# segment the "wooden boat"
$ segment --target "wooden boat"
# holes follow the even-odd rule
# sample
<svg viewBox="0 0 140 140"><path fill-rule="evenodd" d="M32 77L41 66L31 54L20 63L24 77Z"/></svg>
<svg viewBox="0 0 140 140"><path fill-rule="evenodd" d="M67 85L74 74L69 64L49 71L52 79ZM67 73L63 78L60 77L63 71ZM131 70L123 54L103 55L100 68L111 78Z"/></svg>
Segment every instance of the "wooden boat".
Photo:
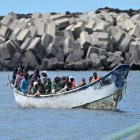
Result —
<svg viewBox="0 0 140 140"><path fill-rule="evenodd" d="M36 108L80 108L99 109L115 109L122 98L124 92L126 87L126 82L127 76L129 72L130 67L129 66L124 64L119 66L115 68L110 72L95 82L69 91L63 92L57 92L56 94L44 95L37 97L25 95L21 92L14 88L13 89L14 94L16 103L22 107L29 108L35 107Z"/></svg>

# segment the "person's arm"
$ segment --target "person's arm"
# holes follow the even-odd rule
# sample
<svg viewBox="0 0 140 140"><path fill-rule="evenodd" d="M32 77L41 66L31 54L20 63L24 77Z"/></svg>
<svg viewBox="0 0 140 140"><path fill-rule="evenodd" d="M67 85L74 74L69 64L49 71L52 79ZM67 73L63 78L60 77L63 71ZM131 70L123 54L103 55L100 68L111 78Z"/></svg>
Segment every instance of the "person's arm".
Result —
<svg viewBox="0 0 140 140"><path fill-rule="evenodd" d="M17 75L14 83L14 87L17 88L17 85L18 77Z"/></svg>

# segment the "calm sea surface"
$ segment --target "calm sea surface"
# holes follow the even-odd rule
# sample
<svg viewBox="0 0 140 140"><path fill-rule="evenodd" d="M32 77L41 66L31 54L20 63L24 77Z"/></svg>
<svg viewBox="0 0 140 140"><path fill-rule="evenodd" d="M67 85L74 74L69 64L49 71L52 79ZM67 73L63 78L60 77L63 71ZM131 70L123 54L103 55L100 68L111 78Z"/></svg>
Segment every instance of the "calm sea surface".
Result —
<svg viewBox="0 0 140 140"><path fill-rule="evenodd" d="M133 125L140 123L140 72L136 71L130 71L128 78L127 90L116 111L89 110L83 109L25 109L20 107L16 105L12 91L7 85L8 81L8 75L10 76L13 74L10 72L0 72L0 140L67 140L73 140L71 139L78 140L100 140L104 139L110 135L120 131ZM71 71L55 71L53 72L48 72L48 77L52 78L57 75L61 76L66 75L75 77L77 84L81 78L85 77L87 80L90 75L92 75L92 71L79 71L75 72ZM99 75L102 76L108 72L98 72Z"/></svg>

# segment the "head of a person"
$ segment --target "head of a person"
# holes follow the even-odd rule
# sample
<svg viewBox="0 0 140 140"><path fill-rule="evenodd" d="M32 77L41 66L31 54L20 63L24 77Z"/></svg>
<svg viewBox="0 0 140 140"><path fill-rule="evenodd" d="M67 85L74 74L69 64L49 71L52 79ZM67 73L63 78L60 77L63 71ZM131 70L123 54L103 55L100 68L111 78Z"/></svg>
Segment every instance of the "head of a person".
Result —
<svg viewBox="0 0 140 140"><path fill-rule="evenodd" d="M91 77L93 76L89 77L89 83L92 81L93 77Z"/></svg>
<svg viewBox="0 0 140 140"><path fill-rule="evenodd" d="M42 71L41 74L41 76L46 77L47 77L47 71Z"/></svg>
<svg viewBox="0 0 140 140"><path fill-rule="evenodd" d="M66 78L66 82L69 82L69 77L68 76L64 77Z"/></svg>
<svg viewBox="0 0 140 140"><path fill-rule="evenodd" d="M39 77L37 80L38 85L39 84L41 84L41 79Z"/></svg>
<svg viewBox="0 0 140 140"><path fill-rule="evenodd" d="M97 73L95 71L93 74L94 79L95 78L97 78Z"/></svg>
<svg viewBox="0 0 140 140"><path fill-rule="evenodd" d="M82 78L81 81L83 83L85 83L85 78Z"/></svg>
<svg viewBox="0 0 140 140"><path fill-rule="evenodd" d="M71 75L70 80L71 83L72 81L73 83L74 79Z"/></svg>
<svg viewBox="0 0 140 140"><path fill-rule="evenodd" d="M36 80L33 84L34 88L37 88L38 86L38 84Z"/></svg>
<svg viewBox="0 0 140 140"><path fill-rule="evenodd" d="M28 74L28 68L24 68L23 71L24 74Z"/></svg>
<svg viewBox="0 0 140 140"><path fill-rule="evenodd" d="M24 76L25 80L28 80L29 78L29 74L25 74Z"/></svg>
<svg viewBox="0 0 140 140"><path fill-rule="evenodd" d="M39 75L39 70L37 69L35 69L34 72L35 75Z"/></svg>
<svg viewBox="0 0 140 140"><path fill-rule="evenodd" d="M54 79L55 82L58 83L60 82L60 77L57 77L57 75Z"/></svg>

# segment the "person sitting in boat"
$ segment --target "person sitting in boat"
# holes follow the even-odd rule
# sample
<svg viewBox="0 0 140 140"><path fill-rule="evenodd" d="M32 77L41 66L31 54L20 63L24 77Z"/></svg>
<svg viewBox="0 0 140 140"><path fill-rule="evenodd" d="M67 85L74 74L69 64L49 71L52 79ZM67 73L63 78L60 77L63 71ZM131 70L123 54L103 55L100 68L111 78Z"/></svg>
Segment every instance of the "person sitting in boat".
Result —
<svg viewBox="0 0 140 140"><path fill-rule="evenodd" d="M48 79L44 79L44 87L46 91L47 94L51 93L51 87L52 83L50 78L46 78Z"/></svg>
<svg viewBox="0 0 140 140"><path fill-rule="evenodd" d="M34 86L34 82L35 82L32 78L31 81L28 87L27 94L32 95L36 93Z"/></svg>
<svg viewBox="0 0 140 140"><path fill-rule="evenodd" d="M60 82L60 78L59 77L55 77L53 82L52 83L51 90L52 88L52 93L54 94L62 89L61 86Z"/></svg>
<svg viewBox="0 0 140 140"><path fill-rule="evenodd" d="M90 84L93 78L91 75L89 78L89 80L88 84Z"/></svg>
<svg viewBox="0 0 140 140"><path fill-rule="evenodd" d="M62 88L64 88L67 82L66 81L66 77L64 75L61 79L60 83ZM69 78L68 77L68 79L69 79Z"/></svg>
<svg viewBox="0 0 140 140"><path fill-rule="evenodd" d="M27 94L28 87L30 83L29 76L29 74L25 74L24 77L25 78L21 81L20 85L20 89L22 93Z"/></svg>
<svg viewBox="0 0 140 140"><path fill-rule="evenodd" d="M45 80L46 82L47 78L47 70L46 72L45 70L41 72L40 77L42 83L45 84L44 81Z"/></svg>
<svg viewBox="0 0 140 140"><path fill-rule="evenodd" d="M14 85L15 88L20 89L20 84L23 78L24 78L22 69L23 68L19 67L17 73Z"/></svg>
<svg viewBox="0 0 140 140"><path fill-rule="evenodd" d="M81 87L85 85L87 85L85 81L85 78L82 78L80 83L79 87Z"/></svg>
<svg viewBox="0 0 140 140"><path fill-rule="evenodd" d="M64 88L59 91L60 92L58 93L67 91L72 90L72 83L71 82L67 82Z"/></svg>
<svg viewBox="0 0 140 140"><path fill-rule="evenodd" d="M70 79L71 85L72 83L72 88L76 88L76 83L73 77L71 75Z"/></svg>
<svg viewBox="0 0 140 140"><path fill-rule="evenodd" d="M94 72L93 75L92 81L90 82L95 82L101 78L99 77L98 77L96 72Z"/></svg>
<svg viewBox="0 0 140 140"><path fill-rule="evenodd" d="M37 69L35 69L33 74L31 74L31 78L32 78L36 81L39 77L40 79L39 70Z"/></svg>
<svg viewBox="0 0 140 140"><path fill-rule="evenodd" d="M37 89L40 93L41 94L45 94L46 92L45 87L44 89L44 84L41 83L41 79L39 78L37 79L38 89Z"/></svg>

